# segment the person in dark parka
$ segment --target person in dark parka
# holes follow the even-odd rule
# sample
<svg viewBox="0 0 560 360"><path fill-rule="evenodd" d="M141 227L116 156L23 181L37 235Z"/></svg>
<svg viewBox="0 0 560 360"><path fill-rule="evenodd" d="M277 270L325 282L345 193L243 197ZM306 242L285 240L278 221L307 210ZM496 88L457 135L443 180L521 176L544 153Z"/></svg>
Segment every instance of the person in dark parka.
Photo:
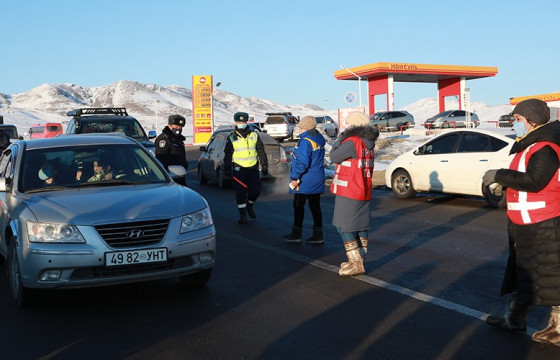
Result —
<svg viewBox="0 0 560 360"><path fill-rule="evenodd" d="M509 255L501 291L502 296L511 293L511 299L506 314L502 316L489 316L486 321L488 325L508 330L525 332L527 327L525 319L529 311L529 305L552 306L548 327L531 335L534 341L560 345L560 173L560 121L549 122L550 110L545 102L537 99L528 99L519 103L513 110L514 128L518 137L510 152L514 157L508 169L493 169L486 172L483 178L485 187L495 182L507 188L507 205L509 248Z"/></svg>
<svg viewBox="0 0 560 360"><path fill-rule="evenodd" d="M309 206L313 219L313 235L305 240L309 243L314 244L320 244L324 243L324 239L322 225L322 214L320 206L320 197L324 192L325 178L324 163L325 149L324 147L326 142L324 136L316 130L317 122L313 116L305 116L299 121L298 126L300 130L300 137L292 153L292 158L290 176L289 192L294 194L293 206L294 210L294 220L291 233L284 236L285 241L298 243L302 241L302 230L305 211L305 203L309 200Z"/></svg>
<svg viewBox="0 0 560 360"><path fill-rule="evenodd" d="M379 135L378 127L369 126L369 118L364 112L354 111L349 114L345 120L348 126L334 145L330 152L330 160L337 165L331 188L331 192L336 195L333 218L332 222L341 236L349 262L343 262L339 271L339 276L352 276L365 273L363 259L359 249L360 245L365 255L367 250L370 222L372 179L375 150L375 143Z"/></svg>
<svg viewBox="0 0 560 360"><path fill-rule="evenodd" d="M155 140L155 157L164 165L167 170L170 165L179 165L184 167L186 172L188 169L188 163L186 157L185 142L186 138L182 134L182 130L185 125L185 118L180 115L170 115L168 118L168 125L164 128L159 136ZM177 182L182 185L186 185L186 176Z"/></svg>

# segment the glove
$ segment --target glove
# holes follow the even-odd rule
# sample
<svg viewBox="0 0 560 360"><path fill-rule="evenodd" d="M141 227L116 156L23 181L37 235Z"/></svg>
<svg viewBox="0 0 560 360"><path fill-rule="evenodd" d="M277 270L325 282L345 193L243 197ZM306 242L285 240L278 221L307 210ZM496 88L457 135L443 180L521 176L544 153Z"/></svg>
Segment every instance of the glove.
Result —
<svg viewBox="0 0 560 360"><path fill-rule="evenodd" d="M263 166L261 169L261 172L263 176L269 175L268 174L268 168L267 166Z"/></svg>
<svg viewBox="0 0 560 360"><path fill-rule="evenodd" d="M488 171L484 174L482 179L484 186L487 186L493 183L496 183L496 175L498 170L496 169L492 169L490 170L486 170Z"/></svg>

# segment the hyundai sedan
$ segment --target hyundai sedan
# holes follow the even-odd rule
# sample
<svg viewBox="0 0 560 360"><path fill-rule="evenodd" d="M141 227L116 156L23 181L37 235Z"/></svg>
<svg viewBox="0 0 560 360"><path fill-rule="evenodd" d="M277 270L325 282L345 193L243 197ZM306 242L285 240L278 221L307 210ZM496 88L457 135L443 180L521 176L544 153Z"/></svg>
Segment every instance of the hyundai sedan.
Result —
<svg viewBox="0 0 560 360"><path fill-rule="evenodd" d="M484 186L481 179L488 169L508 168L511 158L509 152L516 136L510 130L498 129L494 131L478 129L450 130L430 140L414 150L404 153L391 162L386 170L385 177L386 186L391 188L396 197L404 199L413 197L420 191L484 196L491 207L504 207L506 202L505 195L505 189L498 185Z"/></svg>
<svg viewBox="0 0 560 360"><path fill-rule="evenodd" d="M123 136L99 135L69 135L61 137L14 142L0 157L0 254L6 259L8 279L11 296L17 306L23 307L35 303L40 289L88 287L135 282L178 276L185 285L203 285L209 280L214 263L216 234L209 206L203 197L189 188L178 185L152 155L135 140Z"/></svg>

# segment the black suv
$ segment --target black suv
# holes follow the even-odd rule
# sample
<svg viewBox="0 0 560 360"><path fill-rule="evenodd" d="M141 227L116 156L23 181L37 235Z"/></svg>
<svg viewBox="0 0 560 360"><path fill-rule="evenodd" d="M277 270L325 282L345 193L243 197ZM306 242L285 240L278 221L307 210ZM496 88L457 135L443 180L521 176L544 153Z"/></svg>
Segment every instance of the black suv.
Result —
<svg viewBox="0 0 560 360"><path fill-rule="evenodd" d="M133 117L129 116L125 108L82 108L69 111L66 116L73 117L67 125L66 134L97 133L113 133L111 132L121 133L138 141L153 154L155 150L155 144L148 139L156 138L156 132L152 130L147 135L139 122Z"/></svg>
<svg viewBox="0 0 560 360"><path fill-rule="evenodd" d="M512 113L508 113L510 114L505 114L500 116L498 122L499 127L501 128L505 128L512 127L515 120L514 119Z"/></svg>

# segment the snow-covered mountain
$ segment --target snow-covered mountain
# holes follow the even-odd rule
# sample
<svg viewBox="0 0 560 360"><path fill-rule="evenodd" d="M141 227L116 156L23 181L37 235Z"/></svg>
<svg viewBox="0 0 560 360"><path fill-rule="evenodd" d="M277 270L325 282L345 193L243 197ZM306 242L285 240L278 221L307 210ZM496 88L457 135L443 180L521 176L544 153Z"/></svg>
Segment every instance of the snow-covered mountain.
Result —
<svg viewBox="0 0 560 360"><path fill-rule="evenodd" d="M96 87L86 87L74 84L43 84L27 92L11 95L0 93L0 115L4 115L4 122L16 125L22 135L33 123L58 122L64 123L67 119L66 113L70 110L83 107L126 107L129 114L137 118L147 130L159 130L165 125L168 114L180 114L189 119L192 114L192 91L179 85L173 85L165 87L153 84L144 84L132 81L119 81L108 85ZM290 111L295 115L324 115L325 109L313 104L293 105L284 105L269 100L252 97L244 97L216 88L214 94L215 125L231 124L235 112L244 111L254 116L256 121L264 121L268 112ZM413 115L417 124L421 124L427 118L438 113L437 98L425 98L403 108ZM470 105L478 115L482 122L496 121L501 114L509 113L513 107L508 104L489 106L483 103L475 102ZM458 101L449 101L445 103L448 109L458 108ZM334 109L326 112L334 119L338 119L338 111ZM187 126L186 134L192 133Z"/></svg>

